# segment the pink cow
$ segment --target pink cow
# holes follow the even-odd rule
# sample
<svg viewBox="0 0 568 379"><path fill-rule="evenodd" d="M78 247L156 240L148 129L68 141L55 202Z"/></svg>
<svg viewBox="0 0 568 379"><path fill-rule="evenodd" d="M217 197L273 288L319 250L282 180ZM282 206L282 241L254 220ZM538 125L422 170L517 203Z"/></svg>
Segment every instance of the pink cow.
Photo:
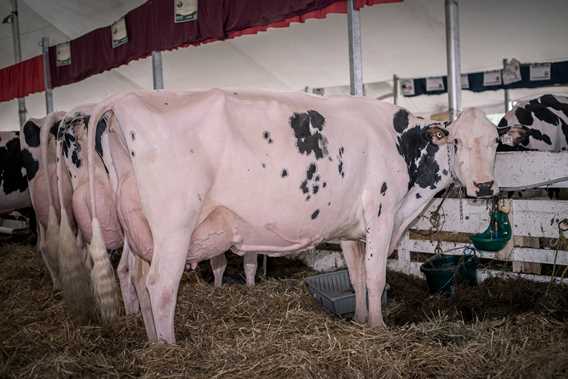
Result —
<svg viewBox="0 0 568 379"><path fill-rule="evenodd" d="M57 258L60 199L63 199L64 205L69 207L70 201L70 184L64 181L60 187L63 191L62 195L58 194L57 182L53 179L56 175L55 138L58 123L64 117L64 112L55 112L42 119L30 119L26 122L20 135L22 152L26 158L24 164L29 185L30 196L36 217L38 230L38 244L41 255L49 272L55 288L59 289L61 285L59 274L59 263Z"/></svg>
<svg viewBox="0 0 568 379"><path fill-rule="evenodd" d="M117 207L126 217L125 224L131 228L129 243L139 246L132 251L142 260L151 262L149 269L142 271L151 305L143 313L149 338L174 343L174 315L178 286L186 261L195 262L216 256L230 247L242 253L262 251L269 255L278 256L312 248L324 240L340 239L356 293L356 319L377 326L384 325L381 310L381 296L385 283L386 261L407 226L440 190L459 179L470 196L490 196L496 193L493 174L497 132L481 111L467 110L447 128L440 124L418 119L399 107L371 99L352 97L324 97L295 93L209 91L184 93L164 91L131 93L111 98L96 107L89 122L89 156L94 156L93 146L97 144L112 156L110 171L124 187L117 192ZM95 128L102 115L111 111L107 145L99 143ZM100 223L95 216L93 220L93 247L100 241ZM367 242L364 250L357 242L364 236ZM142 222L150 232L137 233ZM91 199L95 199L96 188L91 184ZM94 167L89 166L90 178L94 178Z"/></svg>
<svg viewBox="0 0 568 379"><path fill-rule="evenodd" d="M86 104L75 108L68 112L59 125L57 136L57 177L62 179L58 182L71 182L72 207L61 211L61 218L58 256L65 265L61 273L64 290L69 294L67 303L75 305L74 312L80 315L82 311L88 310L87 302L90 289L85 280L89 278L84 269L91 270L95 287L95 293L99 294L98 299L105 304L101 307L103 319L110 320L118 314L118 293L113 272L110 266L100 262L107 262L106 253L95 256L89 256L83 246L92 240L91 218L94 213L100 222L104 251L123 247L122 257L117 271L127 314L138 312L140 305L148 304L145 283L138 281L131 273L139 269L135 257L130 255L131 248L142 256L146 255L144 246L151 245L152 238L145 219L132 217L140 212L140 203L136 187L130 185L134 179L132 175L121 175L117 178L115 171L121 173L122 161L119 155L115 156L116 166L112 166L111 176L104 164L101 145L95 146L100 155L92 158L95 179L96 213L89 208L90 196L88 185L88 166L91 161L86 153L87 137L87 124L94 105ZM220 285L226 264L224 254L212 258L211 263L215 276L215 285ZM120 197L123 191L130 191L126 197L134 201L120 203L121 207L116 208L114 188ZM100 137L106 127L107 120L102 119L97 123L95 134ZM133 220L135 227L129 227L127 220ZM255 266L252 276L252 283L254 283ZM138 234L134 237L129 234L133 231ZM92 269L93 264L101 269ZM251 280L248 274L249 285Z"/></svg>

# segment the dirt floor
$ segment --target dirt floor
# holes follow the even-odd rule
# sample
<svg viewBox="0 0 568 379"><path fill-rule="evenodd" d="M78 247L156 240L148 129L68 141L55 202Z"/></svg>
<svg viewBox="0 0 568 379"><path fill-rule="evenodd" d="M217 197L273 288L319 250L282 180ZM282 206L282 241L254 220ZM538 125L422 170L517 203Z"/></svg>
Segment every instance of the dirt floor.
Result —
<svg viewBox="0 0 568 379"><path fill-rule="evenodd" d="M125 316L112 325L77 325L65 315L61 297L51 291L49 278L41 261L29 244L0 242L0 377L52 378L67 377L93 377L282 378L404 378L441 377L462 378L513 377L536 378L568 377L568 288L533 284L525 281L489 280L479 287L460 289L454 300L430 296L424 281L389 272L387 278L391 287L390 302L384 312L388 329L376 330L325 314L309 295L303 283L303 278L314 274L298 263L284 259L269 259L269 277L252 289L240 284L228 284L218 290L209 285L210 275L206 264L201 265L199 271L185 274L182 281L176 317L177 346L167 346L147 343L141 316ZM232 258L228 273L229 281L239 282L241 261Z"/></svg>

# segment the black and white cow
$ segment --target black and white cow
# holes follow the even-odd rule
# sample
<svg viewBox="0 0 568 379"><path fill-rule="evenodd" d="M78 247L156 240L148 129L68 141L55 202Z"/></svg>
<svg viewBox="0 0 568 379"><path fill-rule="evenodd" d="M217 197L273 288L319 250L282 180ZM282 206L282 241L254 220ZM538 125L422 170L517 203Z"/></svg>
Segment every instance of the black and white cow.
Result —
<svg viewBox="0 0 568 379"><path fill-rule="evenodd" d="M498 152L513 151L525 151L529 150L553 152L567 151L568 147L568 97L550 94L546 94L536 98L518 102L500 121L497 127L500 140L497 150ZM536 189L517 193L518 197L542 198L546 196L544 191ZM549 198L564 198L566 192L556 188L545 190ZM509 193L509 197L515 196L515 193Z"/></svg>
<svg viewBox="0 0 568 379"><path fill-rule="evenodd" d="M513 109L506 113L497 126L500 139L500 143L497 151L516 151L531 150L557 152L568 150L568 97L546 94L534 99L518 102Z"/></svg>
<svg viewBox="0 0 568 379"><path fill-rule="evenodd" d="M24 165L29 188L30 196L37 222L39 244L38 248L51 276L55 288L60 289L60 279L58 273L59 262L57 256L59 207L59 199L55 168L55 142L58 123L64 117L64 112L54 112L44 118L38 119L31 118L25 124L20 135L21 150L24 158ZM67 191L70 186L63 186Z"/></svg>
<svg viewBox="0 0 568 379"><path fill-rule="evenodd" d="M29 152L20 150L20 132L16 131L10 131L8 132L0 132L0 214L6 214L16 210L31 207L31 200L28 189L28 179L26 174L25 163L31 159Z"/></svg>

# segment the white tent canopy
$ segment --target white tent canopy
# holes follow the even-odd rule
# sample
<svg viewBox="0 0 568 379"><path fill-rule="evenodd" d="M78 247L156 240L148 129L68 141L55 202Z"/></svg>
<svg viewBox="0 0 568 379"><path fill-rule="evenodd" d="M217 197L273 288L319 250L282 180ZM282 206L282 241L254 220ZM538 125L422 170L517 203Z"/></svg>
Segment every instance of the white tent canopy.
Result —
<svg viewBox="0 0 568 379"><path fill-rule="evenodd" d="M192 89L216 87L240 87L279 90L302 90L306 87L335 87L349 84L346 15L331 15L324 20L315 20L250 36L167 52L163 54L165 87L171 89ZM500 68L502 58L516 58L523 63L567 60L568 6L565 0L484 0L461 1L460 5L462 73ZM393 73L403 78L446 75L444 16L444 0L405 0L401 3L365 7L361 12L363 59L363 78L366 83L383 82L368 86L368 95L378 95L389 92ZM144 0L19 0L23 58L41 53L40 38L47 35L53 44L77 37L98 27L108 25L132 8L142 4ZM82 103L100 100L111 94L141 88L151 89L152 83L151 59L144 59L90 78L79 83L54 89L55 108L65 110ZM447 109L447 95L402 98L400 104L417 113L432 113ZM479 94L463 91L463 106L481 106L492 113L503 108L503 92L487 92ZM0 67L14 63L10 25L0 25ZM0 130L18 129L16 102L0 102ZM46 113L43 93L27 97L28 116L41 117ZM0 17L10 13L10 0L0 0ZM544 90L515 90L512 99ZM335 92L345 91L337 87Z"/></svg>

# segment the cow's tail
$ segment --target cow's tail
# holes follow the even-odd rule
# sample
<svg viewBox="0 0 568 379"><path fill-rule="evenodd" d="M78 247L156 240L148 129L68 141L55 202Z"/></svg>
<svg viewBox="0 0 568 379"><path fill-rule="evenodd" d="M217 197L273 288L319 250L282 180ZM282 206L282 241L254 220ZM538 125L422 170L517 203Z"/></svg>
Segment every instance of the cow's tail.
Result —
<svg viewBox="0 0 568 379"><path fill-rule="evenodd" d="M48 153L49 141L49 134L51 127L61 119L61 112L51 112L46 118L40 129L40 158L39 167L40 171L44 173L46 180L46 192L48 200L48 223L46 233L46 254L49 264L54 272L55 277L61 282L61 274L58 269L58 259L57 254L58 244L59 224L57 212L55 207L57 203L52 192L49 170L49 157Z"/></svg>
<svg viewBox="0 0 568 379"><path fill-rule="evenodd" d="M64 196L64 190L63 186L68 182L65 177L67 173L63 163L61 139L59 137L62 126L60 123L57 135L58 134L56 154L56 174L60 208L61 212L59 230L58 256L59 260L59 271L61 275L61 282L65 306L72 315L83 321L90 319L93 314L93 299L88 269L85 265L85 258L83 252L82 246L77 245L76 237L71 224L73 214L68 214Z"/></svg>
<svg viewBox="0 0 568 379"><path fill-rule="evenodd" d="M90 204L92 223L92 237L88 248L90 256L93 262L93 266L91 272L91 279L96 300L100 311L101 319L105 322L111 321L119 314L120 306L120 299L117 285L113 269L107 253L105 244L103 238L100 224L96 214L95 173L95 140L96 132L99 121L107 111L113 111L110 105L113 98L103 102L96 106L91 115L88 126L88 169Z"/></svg>

